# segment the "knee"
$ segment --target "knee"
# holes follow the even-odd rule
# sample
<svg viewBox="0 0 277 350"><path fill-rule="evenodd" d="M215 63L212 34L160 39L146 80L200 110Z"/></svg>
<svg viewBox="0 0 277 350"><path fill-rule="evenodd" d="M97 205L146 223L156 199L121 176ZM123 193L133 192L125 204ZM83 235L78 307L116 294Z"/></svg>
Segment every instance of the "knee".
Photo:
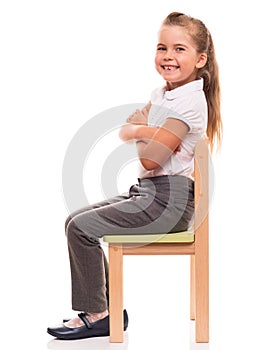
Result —
<svg viewBox="0 0 277 350"><path fill-rule="evenodd" d="M87 240L87 236L81 229L74 219L71 219L67 226L66 232L65 232L67 240L67 244L70 249L74 249L83 245Z"/></svg>
<svg viewBox="0 0 277 350"><path fill-rule="evenodd" d="M73 240L80 235L81 231L80 229L74 220L71 218L66 224L65 233L68 240Z"/></svg>
<svg viewBox="0 0 277 350"><path fill-rule="evenodd" d="M71 246L80 244L80 242L83 242L83 244L99 244L99 239L95 237L92 233L87 232L85 225L74 218L70 220L67 226L66 231L67 240L69 245Z"/></svg>
<svg viewBox="0 0 277 350"><path fill-rule="evenodd" d="M65 221L65 231L66 235L67 233L68 226L71 220L72 220L72 216L70 214Z"/></svg>
<svg viewBox="0 0 277 350"><path fill-rule="evenodd" d="M82 232L81 228L83 224L82 225L82 220L79 219L77 215L71 214L67 217L67 218L65 222L65 234L68 238L69 233L73 233L73 234Z"/></svg>

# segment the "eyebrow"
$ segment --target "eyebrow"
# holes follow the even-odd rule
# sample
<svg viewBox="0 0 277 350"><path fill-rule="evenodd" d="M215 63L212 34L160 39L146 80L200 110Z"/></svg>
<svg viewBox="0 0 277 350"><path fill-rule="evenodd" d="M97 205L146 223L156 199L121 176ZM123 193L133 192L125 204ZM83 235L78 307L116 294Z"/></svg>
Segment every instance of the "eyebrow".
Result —
<svg viewBox="0 0 277 350"><path fill-rule="evenodd" d="M186 48L188 48L188 46L184 44L179 43L174 45L175 46L182 46Z"/></svg>
<svg viewBox="0 0 277 350"><path fill-rule="evenodd" d="M178 43L173 45L175 46L173 47L181 46L187 48L188 48L188 46L184 44ZM157 46L166 46L166 45L162 43L158 43Z"/></svg>

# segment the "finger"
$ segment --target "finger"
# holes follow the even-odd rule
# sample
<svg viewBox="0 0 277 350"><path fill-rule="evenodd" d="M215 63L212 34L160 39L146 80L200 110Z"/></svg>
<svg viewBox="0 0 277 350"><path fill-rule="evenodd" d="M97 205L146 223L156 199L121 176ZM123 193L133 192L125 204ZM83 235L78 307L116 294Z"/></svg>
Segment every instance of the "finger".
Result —
<svg viewBox="0 0 277 350"><path fill-rule="evenodd" d="M143 116L145 116L146 117L148 112L146 108L143 108L142 111Z"/></svg>
<svg viewBox="0 0 277 350"><path fill-rule="evenodd" d="M129 123L132 121L132 117L130 116L125 120Z"/></svg>
<svg viewBox="0 0 277 350"><path fill-rule="evenodd" d="M149 103L145 106L146 111L149 112L149 111L151 107L151 102L147 102Z"/></svg>

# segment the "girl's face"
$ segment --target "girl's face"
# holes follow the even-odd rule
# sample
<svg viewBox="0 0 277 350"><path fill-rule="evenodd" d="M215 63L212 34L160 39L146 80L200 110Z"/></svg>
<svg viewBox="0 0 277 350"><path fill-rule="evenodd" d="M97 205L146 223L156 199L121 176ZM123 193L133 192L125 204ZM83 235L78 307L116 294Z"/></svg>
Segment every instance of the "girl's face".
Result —
<svg viewBox="0 0 277 350"><path fill-rule="evenodd" d="M186 29L180 26L173 26L163 25L159 33L157 49L155 60L155 65L158 72L165 80L167 83L167 88L170 90L195 80L197 76L197 70L205 65L207 60L207 55L204 53L198 54L191 38L187 33Z"/></svg>

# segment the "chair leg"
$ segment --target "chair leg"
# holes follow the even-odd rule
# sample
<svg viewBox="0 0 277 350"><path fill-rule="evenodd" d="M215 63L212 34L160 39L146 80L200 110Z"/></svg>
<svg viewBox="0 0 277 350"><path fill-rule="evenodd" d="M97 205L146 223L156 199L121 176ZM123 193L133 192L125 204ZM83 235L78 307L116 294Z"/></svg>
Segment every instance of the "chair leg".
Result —
<svg viewBox="0 0 277 350"><path fill-rule="evenodd" d="M122 246L117 244L117 245L110 244L109 247L109 303L110 325L110 343L122 343L124 340L124 335L123 312L123 255Z"/></svg>
<svg viewBox="0 0 277 350"><path fill-rule="evenodd" d="M195 320L195 257L196 256L192 255L190 257L190 318L191 320Z"/></svg>
<svg viewBox="0 0 277 350"><path fill-rule="evenodd" d="M196 325L195 323L196 331L196 343L203 342L204 343L209 342L209 270L208 251L206 251L206 255L202 249L202 254L196 252L195 259L195 306L195 313Z"/></svg>
<svg viewBox="0 0 277 350"><path fill-rule="evenodd" d="M195 299L195 310L196 342L209 342L209 152L206 141L203 140L197 144L195 151L195 213L194 217L195 239Z"/></svg>

